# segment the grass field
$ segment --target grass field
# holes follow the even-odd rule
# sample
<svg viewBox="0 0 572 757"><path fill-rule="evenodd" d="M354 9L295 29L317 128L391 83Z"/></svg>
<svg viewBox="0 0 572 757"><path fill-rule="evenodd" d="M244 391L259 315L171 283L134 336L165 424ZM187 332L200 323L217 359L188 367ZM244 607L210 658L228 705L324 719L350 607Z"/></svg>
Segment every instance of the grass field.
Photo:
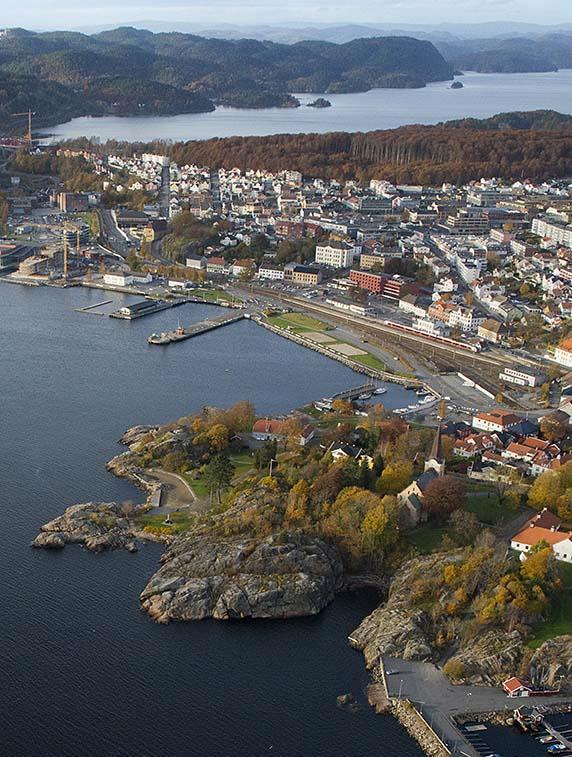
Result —
<svg viewBox="0 0 572 757"><path fill-rule="evenodd" d="M268 317L268 321L272 324L280 328L287 329L295 333L301 334L309 332L321 332L329 330L332 328L325 323L302 313L292 312Z"/></svg>
<svg viewBox="0 0 572 757"><path fill-rule="evenodd" d="M254 466L254 457L248 452L237 454L230 456L231 461L235 467L235 473L234 478L235 482L241 476L249 472ZM200 499L206 499L211 494L208 488L202 477L194 478L188 474L182 474L191 487L195 494Z"/></svg>
<svg viewBox="0 0 572 757"><path fill-rule="evenodd" d="M422 554L426 554L430 553L439 547L443 537L447 530L446 528L442 527L427 525L415 529L407 535L407 539L410 544L418 549Z"/></svg>
<svg viewBox="0 0 572 757"><path fill-rule="evenodd" d="M354 361L366 366L375 370L384 371L388 371L387 365L380 359L375 356L368 353L367 355L359 356L353 356L352 358Z"/></svg>
<svg viewBox="0 0 572 757"><path fill-rule="evenodd" d="M497 495L493 490L484 490L467 492L465 509L475 514L478 518L480 522L490 525L501 525L512 519L517 512L507 504L501 505Z"/></svg>
<svg viewBox="0 0 572 757"><path fill-rule="evenodd" d="M181 533L187 530L197 521L197 515L184 510L182 511L174 512L169 515L173 525L167 526L163 523L166 518L166 514L156 514L148 513L140 515L135 518L136 523L142 528L148 527L166 529L171 533Z"/></svg>
<svg viewBox="0 0 572 757"><path fill-rule="evenodd" d="M554 604L545 621L537 628L534 637L527 643L530 647L537 648L545 641L556 636L563 635L571 633L572 627L572 565L558 563L559 572L563 583L563 589L559 593Z"/></svg>
<svg viewBox="0 0 572 757"><path fill-rule="evenodd" d="M191 291L191 294L204 299L209 302L215 302L218 300L233 301L235 298L231 295L225 291L220 289L197 289Z"/></svg>

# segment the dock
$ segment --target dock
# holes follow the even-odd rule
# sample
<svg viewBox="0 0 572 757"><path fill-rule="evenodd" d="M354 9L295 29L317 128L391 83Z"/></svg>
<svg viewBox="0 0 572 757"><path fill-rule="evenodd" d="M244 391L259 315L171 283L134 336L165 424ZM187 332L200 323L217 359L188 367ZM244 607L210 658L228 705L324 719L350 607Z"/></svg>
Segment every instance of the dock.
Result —
<svg viewBox="0 0 572 757"><path fill-rule="evenodd" d="M110 299L80 308L75 308L76 312L86 313L90 313L98 315L105 315L105 313L93 313L96 309L104 306L113 302L111 298Z"/></svg>
<svg viewBox="0 0 572 757"><path fill-rule="evenodd" d="M568 750L572 750L572 742L568 736L570 732L567 728L567 735L558 730L544 719L543 725L547 732L558 742L562 745Z"/></svg>
<svg viewBox="0 0 572 757"><path fill-rule="evenodd" d="M186 300L171 301L150 299L146 299L135 303L123 306L118 310L110 314L110 317L126 320L132 320L185 304Z"/></svg>
<svg viewBox="0 0 572 757"><path fill-rule="evenodd" d="M237 322L250 317L248 313L242 312L238 314L225 314L221 316L210 319L206 319L198 323L185 327L179 327L176 331L162 333L161 335L151 335L147 341L151 344L164 345L181 342L208 332Z"/></svg>

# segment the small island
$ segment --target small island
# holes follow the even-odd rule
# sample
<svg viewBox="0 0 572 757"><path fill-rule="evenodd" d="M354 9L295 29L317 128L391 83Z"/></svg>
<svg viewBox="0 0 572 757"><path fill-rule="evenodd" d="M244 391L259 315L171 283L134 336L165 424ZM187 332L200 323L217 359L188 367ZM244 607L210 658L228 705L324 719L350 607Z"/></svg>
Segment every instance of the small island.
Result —
<svg viewBox="0 0 572 757"><path fill-rule="evenodd" d="M311 102L307 104L307 107L319 108L319 109L323 108L327 108L331 107L331 102L324 98L320 97Z"/></svg>
<svg viewBox="0 0 572 757"><path fill-rule="evenodd" d="M462 82L458 81L454 81L451 85L450 89L462 89L464 86Z"/></svg>

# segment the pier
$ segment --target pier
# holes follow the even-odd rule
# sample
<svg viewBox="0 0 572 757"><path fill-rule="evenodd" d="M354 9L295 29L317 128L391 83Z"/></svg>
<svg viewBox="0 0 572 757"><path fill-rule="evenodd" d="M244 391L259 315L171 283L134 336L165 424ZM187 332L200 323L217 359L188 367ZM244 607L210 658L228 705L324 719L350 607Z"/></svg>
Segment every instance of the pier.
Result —
<svg viewBox="0 0 572 757"><path fill-rule="evenodd" d="M82 308L75 308L76 312L86 313L90 313L98 315L105 315L105 313L101 313L93 312L98 308L102 307L113 302L112 298L91 305L86 306Z"/></svg>
<svg viewBox="0 0 572 757"><path fill-rule="evenodd" d="M147 299L128 305L123 306L118 310L110 314L110 317L126 320L132 320L185 304L187 300L170 301L150 299Z"/></svg>
<svg viewBox="0 0 572 757"><path fill-rule="evenodd" d="M171 332L165 332L160 335L152 334L147 341L151 344L163 345L180 342L208 332L234 323L250 317L248 313L242 312L238 314L227 314L214 318L205 320L187 327L180 327Z"/></svg>
<svg viewBox="0 0 572 757"><path fill-rule="evenodd" d="M557 729L545 720L544 719L543 725L547 732L558 742L562 745L568 750L572 750L572 741L569 737L570 733L570 729L566 729L567 732L566 735Z"/></svg>

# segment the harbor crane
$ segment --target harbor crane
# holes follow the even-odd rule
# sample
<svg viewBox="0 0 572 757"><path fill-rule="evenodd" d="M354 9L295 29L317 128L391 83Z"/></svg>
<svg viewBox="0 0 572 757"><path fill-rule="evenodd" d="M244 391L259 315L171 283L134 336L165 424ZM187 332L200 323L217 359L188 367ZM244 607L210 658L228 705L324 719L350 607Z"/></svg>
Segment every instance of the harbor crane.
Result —
<svg viewBox="0 0 572 757"><path fill-rule="evenodd" d="M30 109L24 112L18 113L14 113L10 114L14 117L26 116L28 120L28 127L26 137L26 139L31 147L33 141L32 122L32 117L37 114Z"/></svg>

